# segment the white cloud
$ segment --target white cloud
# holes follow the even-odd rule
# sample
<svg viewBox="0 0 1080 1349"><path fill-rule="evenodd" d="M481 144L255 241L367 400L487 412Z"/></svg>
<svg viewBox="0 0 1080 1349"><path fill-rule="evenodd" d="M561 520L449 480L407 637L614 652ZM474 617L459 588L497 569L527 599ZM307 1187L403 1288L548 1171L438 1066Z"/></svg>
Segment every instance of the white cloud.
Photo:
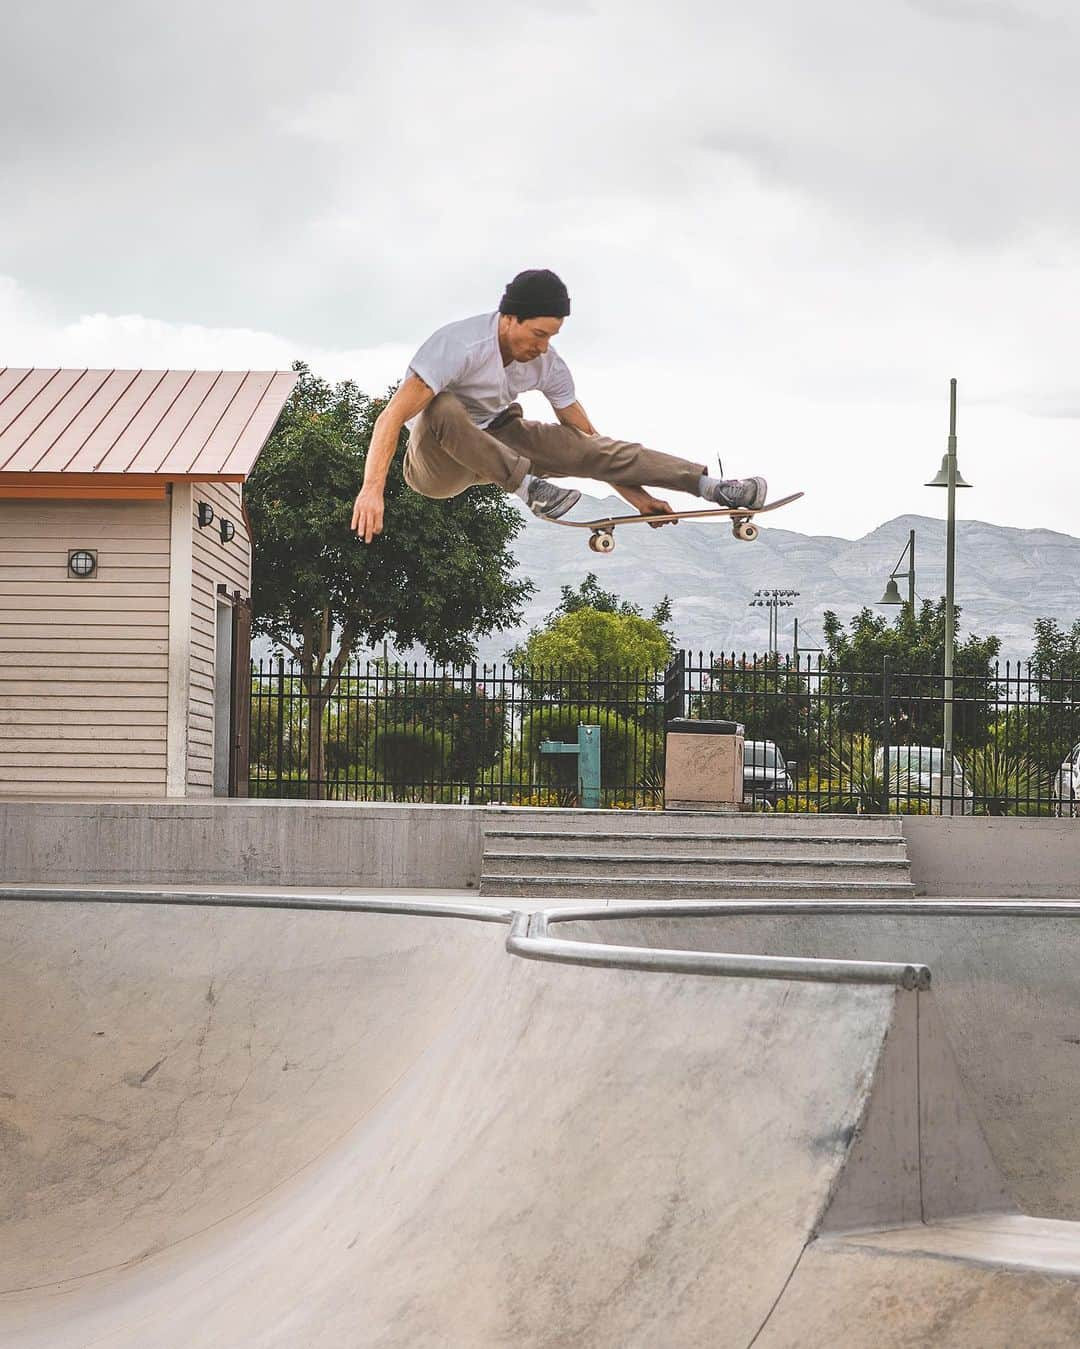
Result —
<svg viewBox="0 0 1080 1349"><path fill-rule="evenodd" d="M424 0L377 8L327 0L318 23L298 24L285 0L224 6L193 0L180 12L118 0L107 32L95 11L71 5L60 45L41 6L15 7L0 52L0 99L21 131L4 142L0 269L18 280L0 289L0 340L9 363L280 366L300 355L321 372L381 392L435 326L494 306L503 283L522 266L551 265L568 280L575 308L559 344L599 427L740 472L765 472L777 491L807 489L783 523L807 531L855 535L900 512L941 513L943 497L922 488L945 448L948 377L960 378L960 465L978 488L960 499L965 515L1078 532L1080 385L1074 366L1080 182L1068 169L1080 131L1074 88L1080 29L1072 0L825 0L806 6L783 0L607 0L512 11L489 0L466 0L451 10Z"/></svg>
<svg viewBox="0 0 1080 1349"><path fill-rule="evenodd" d="M213 328L205 325L173 323L139 315L87 314L65 322L22 290L11 278L0 277L0 350L8 354L6 364L106 368L166 368L287 369L296 359L304 359L321 375L331 380L354 379L366 393L381 394L402 376L412 349L388 344L364 349L330 350L309 347L281 335L248 329Z"/></svg>

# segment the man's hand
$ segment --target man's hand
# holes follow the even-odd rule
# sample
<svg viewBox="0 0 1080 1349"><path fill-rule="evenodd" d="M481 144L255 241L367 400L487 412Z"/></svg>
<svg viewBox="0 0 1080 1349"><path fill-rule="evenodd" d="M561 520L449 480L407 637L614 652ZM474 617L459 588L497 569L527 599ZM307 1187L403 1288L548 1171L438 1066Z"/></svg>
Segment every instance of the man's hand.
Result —
<svg viewBox="0 0 1080 1349"><path fill-rule="evenodd" d="M384 494L382 489L372 486L364 486L356 497L350 528L357 533L358 539L362 538L365 543L370 544L375 536L382 532L384 511Z"/></svg>
<svg viewBox="0 0 1080 1349"><path fill-rule="evenodd" d="M670 503L653 496L644 488L618 486L615 490L644 516L655 514L670 514L674 512ZM661 528L666 524L677 524L678 520L650 522L650 528Z"/></svg>

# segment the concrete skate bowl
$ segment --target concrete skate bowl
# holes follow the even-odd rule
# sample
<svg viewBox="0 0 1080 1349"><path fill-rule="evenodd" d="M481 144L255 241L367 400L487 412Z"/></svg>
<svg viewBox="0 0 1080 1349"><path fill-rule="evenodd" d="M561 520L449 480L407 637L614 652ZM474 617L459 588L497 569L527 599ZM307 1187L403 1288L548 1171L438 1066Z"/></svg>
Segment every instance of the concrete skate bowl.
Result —
<svg viewBox="0 0 1080 1349"><path fill-rule="evenodd" d="M572 1346L1074 1344L1080 1339L1080 1261L1072 1224L1018 1217L969 1110L922 966L905 958L873 963L654 950L648 920L626 956L551 936L543 919L514 918L497 910L349 905L350 913L136 902L10 898L0 905L0 1116L4 1153L0 1248L0 1344L18 1349L267 1349L375 1346Z"/></svg>
<svg viewBox="0 0 1080 1349"><path fill-rule="evenodd" d="M568 908L552 913L551 932L563 938L648 947L878 961L905 959L925 964L933 970L934 997L968 1097L1014 1198L1024 1211L1062 1219L1080 1220L1080 903L1069 901L961 901L946 903L920 900L899 903L798 901L771 905L729 903L612 907L582 922Z"/></svg>

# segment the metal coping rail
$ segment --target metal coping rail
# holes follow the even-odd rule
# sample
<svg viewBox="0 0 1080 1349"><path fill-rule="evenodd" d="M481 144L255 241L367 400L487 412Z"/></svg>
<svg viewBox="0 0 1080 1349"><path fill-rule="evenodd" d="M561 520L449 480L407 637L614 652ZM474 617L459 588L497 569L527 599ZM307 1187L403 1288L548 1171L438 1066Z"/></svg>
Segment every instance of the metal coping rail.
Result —
<svg viewBox="0 0 1080 1349"><path fill-rule="evenodd" d="M645 903L548 909L532 913L494 906L336 896L166 890L122 890L29 886L0 886L0 901L63 902L336 912L363 912L451 918L510 925L506 949L521 958L585 966L721 976L851 983L889 984L910 989L929 989L931 976L928 966L914 962L875 962L763 956L624 946L549 937L549 925L577 921L600 921L627 918L657 918L745 916L840 916L851 915L961 917L967 916L1080 917L1080 902L1073 900L1011 901L960 900L946 901L717 901Z"/></svg>
<svg viewBox="0 0 1080 1349"><path fill-rule="evenodd" d="M627 918L775 916L855 916L860 915L958 917L980 916L1027 917L1080 917L1080 899L1010 900L958 900L938 901L925 899L903 900L824 900L812 899L760 900L646 901L605 905L562 906L543 910L547 924Z"/></svg>
<svg viewBox="0 0 1080 1349"><path fill-rule="evenodd" d="M342 896L317 896L283 893L270 895L257 892L208 892L157 890L122 890L82 889L22 886L0 886L0 901L87 902L121 904L146 904L166 906L286 910L303 911L389 913L410 916L453 917L509 925L517 910L492 906L445 903L434 901L401 901Z"/></svg>
<svg viewBox="0 0 1080 1349"><path fill-rule="evenodd" d="M928 990L932 979L929 967L920 964L852 961L697 952L686 950L632 947L556 939L547 936L549 913L542 911L532 914L517 913L505 946L510 953L526 959L594 967L726 977L757 978L830 983L851 983L899 986L909 990Z"/></svg>

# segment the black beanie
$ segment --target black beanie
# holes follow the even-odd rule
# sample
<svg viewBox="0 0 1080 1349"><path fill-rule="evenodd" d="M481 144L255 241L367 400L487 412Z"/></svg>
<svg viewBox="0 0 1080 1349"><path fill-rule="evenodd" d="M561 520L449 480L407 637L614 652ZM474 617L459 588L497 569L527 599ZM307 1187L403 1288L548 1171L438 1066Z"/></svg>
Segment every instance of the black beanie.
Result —
<svg viewBox="0 0 1080 1349"><path fill-rule="evenodd" d="M521 272L508 284L499 305L499 313L513 315L521 320L539 317L564 317L570 314L570 299L565 285L555 273L546 269L535 269Z"/></svg>

